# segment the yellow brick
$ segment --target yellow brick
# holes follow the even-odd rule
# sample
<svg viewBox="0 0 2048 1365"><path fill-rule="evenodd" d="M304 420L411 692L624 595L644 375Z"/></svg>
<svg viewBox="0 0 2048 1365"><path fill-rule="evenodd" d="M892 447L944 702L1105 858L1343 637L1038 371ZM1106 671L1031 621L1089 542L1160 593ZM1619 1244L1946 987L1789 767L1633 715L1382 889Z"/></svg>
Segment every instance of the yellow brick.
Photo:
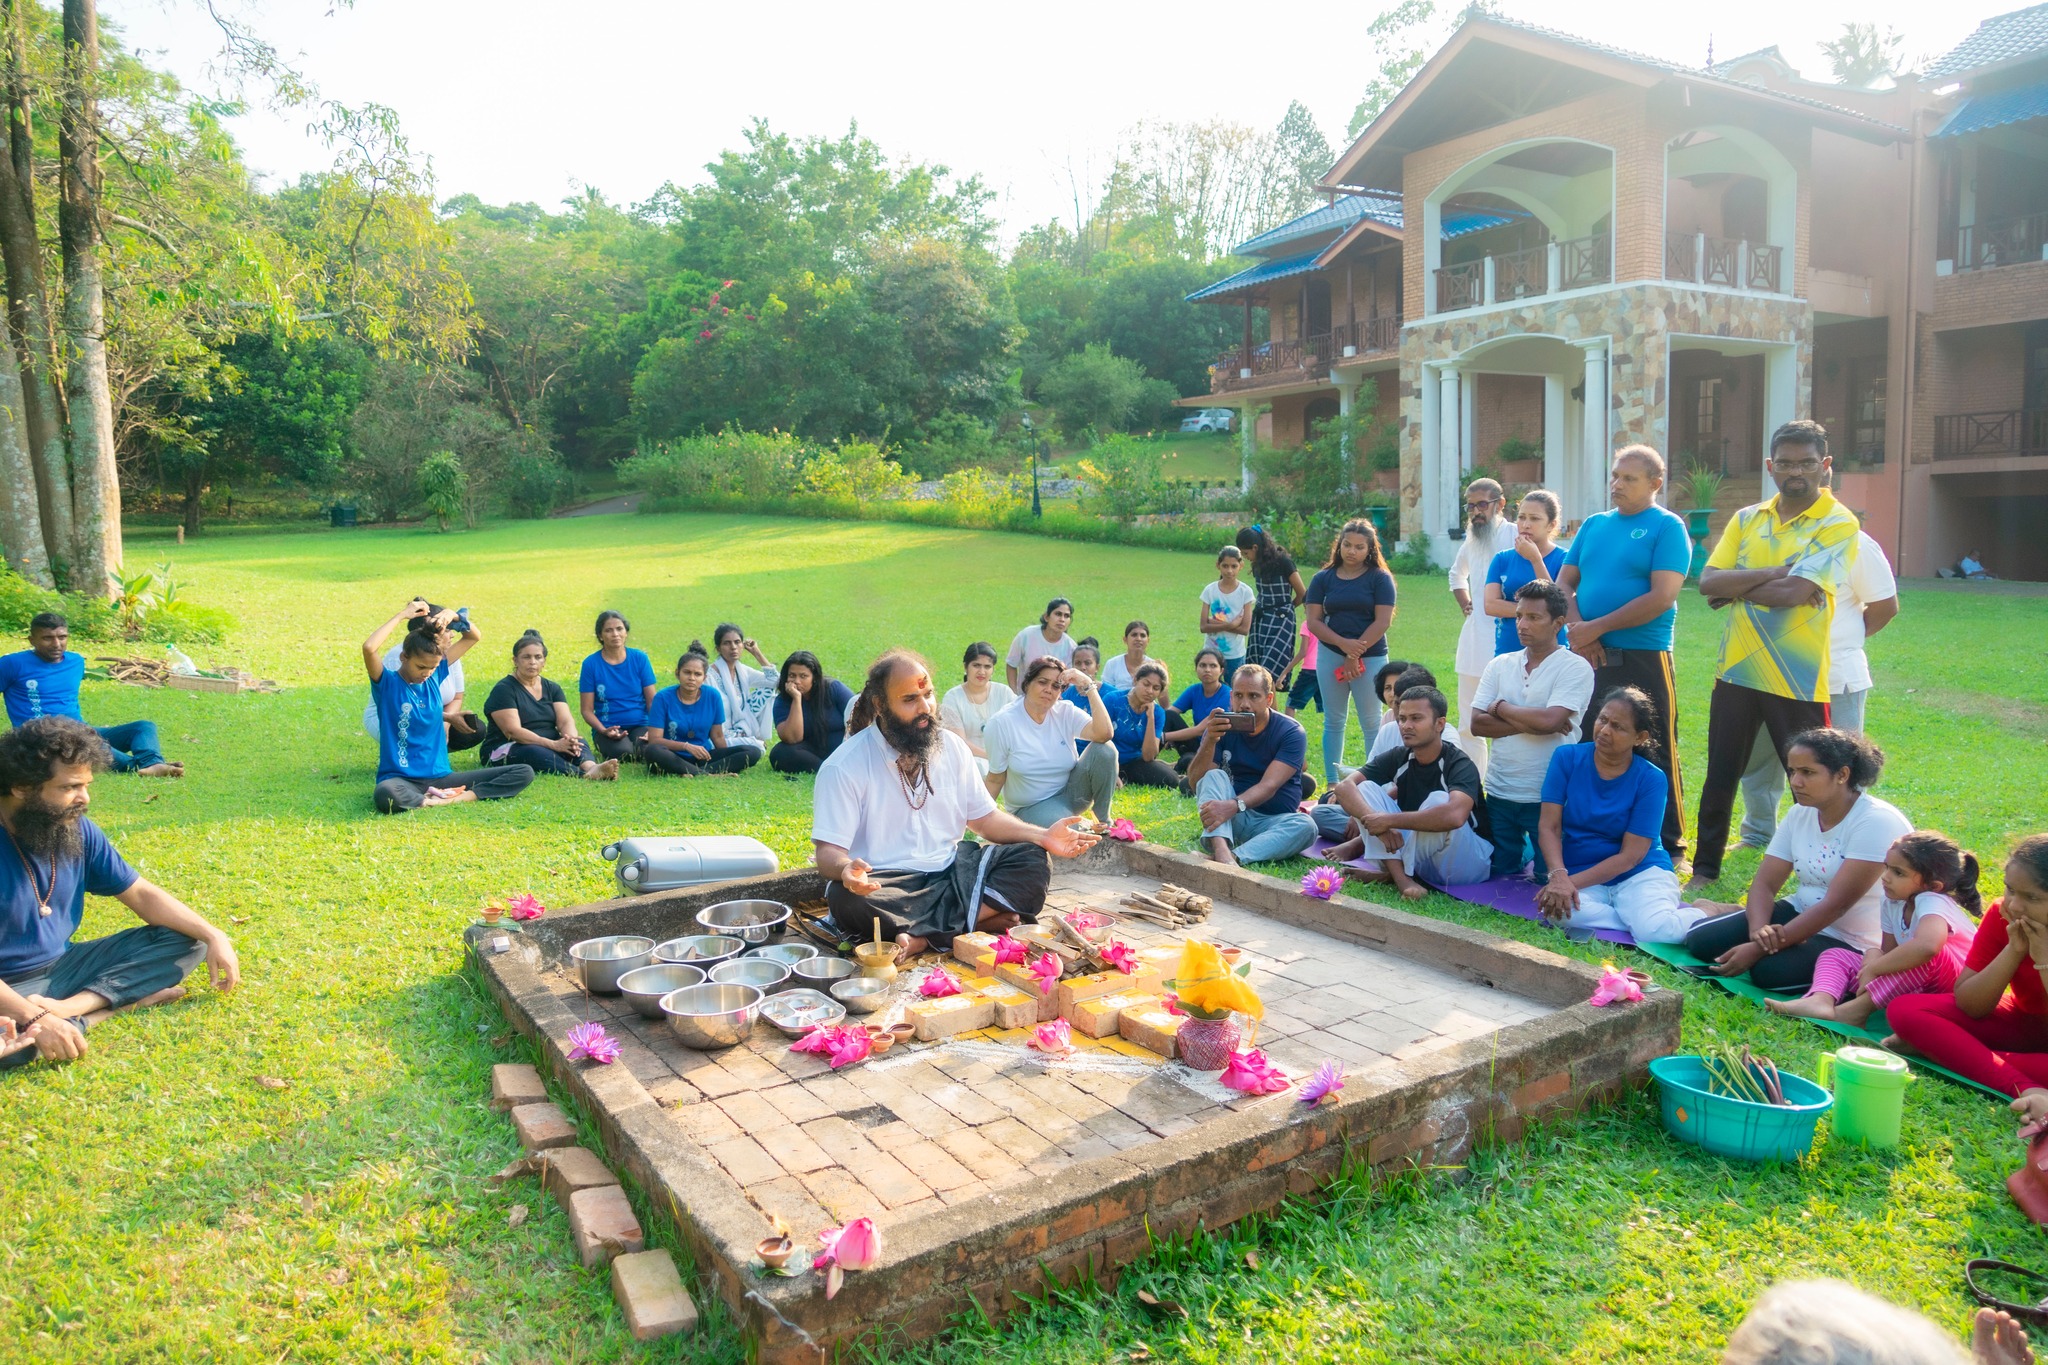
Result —
<svg viewBox="0 0 2048 1365"><path fill-rule="evenodd" d="M1057 989L1057 1007L1060 1015L1071 1020L1074 1008L1082 1002L1125 990L1132 979L1123 973L1112 969L1111 971L1067 978L1059 983Z"/></svg>
<svg viewBox="0 0 2048 1365"><path fill-rule="evenodd" d="M1151 1052L1170 1059L1177 1055L1176 1034L1185 1017L1167 1012L1161 1004L1123 1010L1119 1019L1119 1032L1124 1039Z"/></svg>
<svg viewBox="0 0 2048 1365"><path fill-rule="evenodd" d="M1125 1011L1159 1004L1156 994L1140 992L1122 992L1083 1001L1066 1017L1075 1029L1091 1038L1106 1038L1118 1035L1120 1015Z"/></svg>
<svg viewBox="0 0 2048 1365"><path fill-rule="evenodd" d="M931 1041L988 1027L994 1021L994 1002L978 995L964 993L958 995L918 1001L907 1006L906 1015L914 1025L915 1037L921 1041Z"/></svg>
<svg viewBox="0 0 2048 1365"><path fill-rule="evenodd" d="M950 950L953 957L961 963L974 966L976 957L982 954L992 954L996 936L979 931L956 936Z"/></svg>
<svg viewBox="0 0 2048 1365"><path fill-rule="evenodd" d="M975 991L995 1004L995 1025L1004 1028L1027 1029L1039 1022L1040 1001L1028 992L1006 982L989 980L986 985L976 984Z"/></svg>

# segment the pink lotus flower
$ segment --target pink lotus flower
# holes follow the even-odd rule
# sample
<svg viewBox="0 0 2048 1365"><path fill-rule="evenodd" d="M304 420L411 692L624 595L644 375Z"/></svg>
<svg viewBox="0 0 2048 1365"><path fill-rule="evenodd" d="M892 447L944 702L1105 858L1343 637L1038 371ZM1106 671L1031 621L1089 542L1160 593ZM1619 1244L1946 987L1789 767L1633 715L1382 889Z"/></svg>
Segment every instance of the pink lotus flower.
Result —
<svg viewBox="0 0 2048 1365"><path fill-rule="evenodd" d="M994 961L998 964L1015 964L1024 962L1028 954L1027 947L1022 941L1005 936L997 939L994 945Z"/></svg>
<svg viewBox="0 0 2048 1365"><path fill-rule="evenodd" d="M1336 1060L1326 1060L1318 1066L1311 1079L1304 1083L1298 1097L1304 1104L1315 1105L1342 1090L1345 1082L1341 1065Z"/></svg>
<svg viewBox="0 0 2048 1365"><path fill-rule="evenodd" d="M820 1026L815 1026L791 1045L790 1051L824 1054L828 1054L833 1050L834 1035L839 1031L835 1028Z"/></svg>
<svg viewBox="0 0 2048 1365"><path fill-rule="evenodd" d="M1127 975L1135 975L1138 964L1137 950L1121 942L1113 942L1101 951L1102 958L1110 965L1118 969Z"/></svg>
<svg viewBox="0 0 2048 1365"><path fill-rule="evenodd" d="M943 967L933 967L923 977L919 989L922 996L928 998L946 997L960 994L962 990L960 983Z"/></svg>
<svg viewBox="0 0 2048 1365"><path fill-rule="evenodd" d="M1171 1015L1187 1017L1187 1012L1180 1007L1177 994L1168 991L1161 998L1162 1007Z"/></svg>
<svg viewBox="0 0 2048 1365"><path fill-rule="evenodd" d="M567 1034L567 1041L570 1045L568 1060L587 1059L607 1066L618 1060L622 1052L618 1041L610 1037L601 1023L585 1022L572 1027Z"/></svg>
<svg viewBox="0 0 2048 1365"><path fill-rule="evenodd" d="M1303 895L1327 901L1333 897L1342 886L1343 875L1340 869L1332 865L1322 865L1313 868L1302 876L1301 883Z"/></svg>
<svg viewBox="0 0 2048 1365"><path fill-rule="evenodd" d="M1087 932L1107 927L1112 921L1108 916L1086 911L1076 911L1067 916L1067 920L1074 928Z"/></svg>
<svg viewBox="0 0 2048 1365"><path fill-rule="evenodd" d="M1133 822L1126 818L1117 818L1111 822L1106 832L1107 837L1124 842L1137 842L1142 841L1143 836Z"/></svg>
<svg viewBox="0 0 2048 1365"><path fill-rule="evenodd" d="M864 1028L847 1027L839 1029L830 1054L830 1067L835 1070L864 1061L871 1053L872 1041Z"/></svg>
<svg viewBox="0 0 2048 1365"><path fill-rule="evenodd" d="M1027 1045L1054 1056L1066 1056L1074 1051L1070 1024L1066 1019L1061 1018L1037 1025Z"/></svg>
<svg viewBox="0 0 2048 1365"><path fill-rule="evenodd" d="M508 898L507 904L511 918L517 921L528 921L538 919L544 914L546 907L537 897L529 893L522 893Z"/></svg>
<svg viewBox="0 0 2048 1365"><path fill-rule="evenodd" d="M871 1218L863 1217L851 1221L842 1227L824 1229L817 1233L823 1247L813 1262L814 1268L823 1267L827 1270L826 1295L828 1299L836 1296L843 1282L843 1272L847 1270L864 1271L878 1264L882 1251L882 1235Z"/></svg>
<svg viewBox="0 0 2048 1365"><path fill-rule="evenodd" d="M1041 992L1050 992L1059 980L1063 969L1063 963L1057 955L1049 951L1041 954L1039 958L1029 964L1029 971L1039 978Z"/></svg>
<svg viewBox="0 0 2048 1365"><path fill-rule="evenodd" d="M1625 973L1611 963L1603 963L1603 971L1597 986L1587 1002L1599 1008L1616 1002L1636 1002L1644 998L1640 986Z"/></svg>
<svg viewBox="0 0 2048 1365"><path fill-rule="evenodd" d="M1252 1049L1233 1052L1219 1079L1224 1086L1255 1095L1273 1094L1287 1089L1290 1082L1285 1072L1268 1061L1259 1049Z"/></svg>

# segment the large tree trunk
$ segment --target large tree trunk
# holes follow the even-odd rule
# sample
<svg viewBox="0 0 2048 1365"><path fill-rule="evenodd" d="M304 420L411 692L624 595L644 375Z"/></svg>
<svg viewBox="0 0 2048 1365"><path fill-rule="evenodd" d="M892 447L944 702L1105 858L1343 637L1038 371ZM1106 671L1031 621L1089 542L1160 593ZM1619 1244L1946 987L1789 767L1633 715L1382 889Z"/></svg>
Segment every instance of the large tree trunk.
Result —
<svg viewBox="0 0 2048 1365"><path fill-rule="evenodd" d="M43 541L58 561L68 561L74 540L71 479L62 408L55 377L60 372L34 208L33 141L26 36L29 0L0 0L0 20L5 26L5 42L0 53L5 65L4 95L9 144L0 159L0 259L6 274L9 329L19 361L26 445L37 490Z"/></svg>
<svg viewBox="0 0 2048 1365"><path fill-rule="evenodd" d="M64 284L63 324L68 352L65 386L73 476L75 589L82 591L110 592L110 572L121 563L121 509L107 365L100 246L99 203L102 185L97 153L98 126L96 96L99 39L95 0L63 0L65 89L59 129L61 166L59 228Z"/></svg>
<svg viewBox="0 0 2048 1365"><path fill-rule="evenodd" d="M54 583L38 505L37 485L20 415L22 411L21 385L14 349L11 344L0 344L0 547L10 568L43 587L53 587Z"/></svg>

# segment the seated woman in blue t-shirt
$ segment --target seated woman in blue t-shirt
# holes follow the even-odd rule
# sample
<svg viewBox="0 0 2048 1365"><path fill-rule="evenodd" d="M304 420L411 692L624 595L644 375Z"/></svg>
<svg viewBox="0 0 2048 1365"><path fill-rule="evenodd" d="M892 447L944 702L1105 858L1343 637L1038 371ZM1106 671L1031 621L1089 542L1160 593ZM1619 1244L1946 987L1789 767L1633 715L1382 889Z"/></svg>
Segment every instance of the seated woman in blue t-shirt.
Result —
<svg viewBox="0 0 2048 1365"><path fill-rule="evenodd" d="M657 693L649 710L648 723L640 742L651 773L682 775L731 774L748 768L760 757L760 751L750 746L727 746L724 728L726 718L723 697L717 689L707 689L708 659L702 652L683 653L676 666L676 684Z"/></svg>
<svg viewBox="0 0 2048 1365"><path fill-rule="evenodd" d="M1142 664L1135 672L1129 690L1104 689L1101 697L1112 722L1112 741L1118 753L1119 776L1123 784L1171 788L1180 785L1177 769L1158 758L1172 715L1158 702L1170 683L1165 667L1155 662Z"/></svg>
<svg viewBox="0 0 2048 1365"><path fill-rule="evenodd" d="M1510 653L1522 647L1515 628L1516 593L1531 581L1555 581L1564 563L1566 551L1552 540L1559 526L1560 504L1554 493L1538 488L1522 495L1517 516L1518 532L1514 548L1494 555L1487 570L1482 604L1484 612L1494 619L1496 655ZM1559 646L1569 647L1568 633L1560 632Z"/></svg>
<svg viewBox="0 0 2048 1365"><path fill-rule="evenodd" d="M416 598L362 642L362 656L379 725L379 763L373 800L378 811L388 814L469 801L510 798L527 788L536 772L525 762L461 772L450 771L442 692L451 664L473 648L480 634L472 624L443 648L436 630L413 630L406 633L397 668L387 668L382 660L386 642L402 623L430 616L429 603ZM450 611L432 614L436 625L446 627L456 614Z"/></svg>
<svg viewBox="0 0 2048 1365"><path fill-rule="evenodd" d="M619 611L605 610L596 618L595 633L601 648L583 659L579 683L580 711L591 730L593 746L607 759L629 759L641 757L637 736L645 726L656 689L656 678L647 654L627 645L631 626Z"/></svg>
<svg viewBox="0 0 2048 1365"><path fill-rule="evenodd" d="M817 656L807 649L792 652L781 667L771 717L778 739L768 755L771 768L786 773L816 772L845 738L846 717L855 694L843 683L827 676Z"/></svg>
<svg viewBox="0 0 2048 1365"><path fill-rule="evenodd" d="M1680 905L1680 890L1670 857L1659 840L1669 779L1643 754L1655 746L1656 712L1648 694L1632 686L1609 691L1597 712L1592 742L1562 746L1553 753L1541 793L1538 840L1551 875L1537 897L1543 914L1571 930L1624 930L1639 942L1680 943L1703 912Z"/></svg>
<svg viewBox="0 0 2048 1365"><path fill-rule="evenodd" d="M1165 744L1179 751L1175 767L1179 773L1185 772L1200 744L1202 726L1211 710L1228 709L1231 694L1227 674L1228 664L1219 649L1205 646L1197 652L1193 662L1197 680L1182 691L1167 712L1168 731L1162 738Z"/></svg>

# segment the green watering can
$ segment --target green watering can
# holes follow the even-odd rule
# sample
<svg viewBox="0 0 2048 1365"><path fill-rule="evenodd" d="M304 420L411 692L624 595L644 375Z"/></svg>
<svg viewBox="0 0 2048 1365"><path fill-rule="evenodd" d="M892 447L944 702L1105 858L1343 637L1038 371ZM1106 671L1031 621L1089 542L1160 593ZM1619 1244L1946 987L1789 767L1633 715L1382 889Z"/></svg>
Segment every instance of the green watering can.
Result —
<svg viewBox="0 0 2048 1365"><path fill-rule="evenodd" d="M1818 1078L1821 1087L1829 1088L1831 1073L1836 1103L1832 1115L1833 1133L1843 1140L1875 1148L1895 1148L1900 1138L1906 1086L1914 1078L1904 1058L1870 1047L1847 1046L1819 1057Z"/></svg>

